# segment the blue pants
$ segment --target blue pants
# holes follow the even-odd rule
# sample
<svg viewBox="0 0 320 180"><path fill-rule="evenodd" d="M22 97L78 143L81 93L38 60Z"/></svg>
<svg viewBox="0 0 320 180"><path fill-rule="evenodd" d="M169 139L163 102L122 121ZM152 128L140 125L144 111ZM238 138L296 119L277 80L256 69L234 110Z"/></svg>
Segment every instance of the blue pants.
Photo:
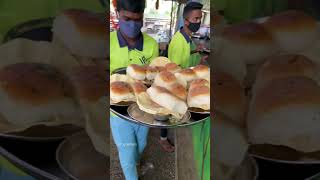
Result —
<svg viewBox="0 0 320 180"><path fill-rule="evenodd" d="M126 180L137 180L138 178L137 168L136 166L139 161L145 147L146 147L149 128L144 126L129 122L120 118L116 116L111 115L110 120L111 130L113 138L118 150L120 162L123 172L125 176Z"/></svg>

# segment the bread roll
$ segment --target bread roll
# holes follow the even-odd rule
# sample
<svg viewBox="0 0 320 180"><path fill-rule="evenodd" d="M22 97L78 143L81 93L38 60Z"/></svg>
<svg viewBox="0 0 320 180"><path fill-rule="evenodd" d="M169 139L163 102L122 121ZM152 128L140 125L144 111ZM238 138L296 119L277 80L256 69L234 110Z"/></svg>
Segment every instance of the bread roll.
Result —
<svg viewBox="0 0 320 180"><path fill-rule="evenodd" d="M320 132L318 127L320 126L320 116L319 112L320 106L320 88L312 79L305 77L286 77L288 78L275 79L271 81L262 88L257 91L253 97L250 107L247 123L249 139L252 144L266 144L287 146L302 152L311 152L320 150Z"/></svg>
<svg viewBox="0 0 320 180"><path fill-rule="evenodd" d="M165 65L166 70L174 74L175 73L181 70L181 67L174 63L169 63Z"/></svg>
<svg viewBox="0 0 320 180"><path fill-rule="evenodd" d="M175 84L176 82L177 84L177 79L173 73L167 71L163 71L159 73L158 73L155 78L154 83L154 85L166 88L167 89L169 89L171 85Z"/></svg>
<svg viewBox="0 0 320 180"><path fill-rule="evenodd" d="M180 71L176 73L175 72L175 76L179 77L177 78L181 78L183 79L187 82L189 82L198 78L195 72L191 69L184 69Z"/></svg>
<svg viewBox="0 0 320 180"><path fill-rule="evenodd" d="M231 118L232 121L241 126L245 126L245 116L247 109L247 98L246 98L244 89L233 77L226 73L221 71L214 70L213 75L213 83L212 85L213 89L213 93L212 95L214 100L213 103L214 109L223 113L228 117Z"/></svg>
<svg viewBox="0 0 320 180"><path fill-rule="evenodd" d="M16 63L0 68L0 100L1 104L0 113L9 123L16 125L29 125L38 122L55 120L56 118L69 120L74 119L83 119L79 112L79 107L76 101L74 89L68 78L58 70L50 65L38 63Z"/></svg>
<svg viewBox="0 0 320 180"><path fill-rule="evenodd" d="M146 76L146 67L135 64L132 64L128 66L127 67L126 71L127 75L136 80L140 80L141 81L145 80Z"/></svg>
<svg viewBox="0 0 320 180"><path fill-rule="evenodd" d="M223 34L223 48L220 49L223 56L228 57L235 59L239 59L246 64L256 64L262 61L266 57L273 54L275 50L274 49L274 43L272 35L261 25L253 22L245 22L243 23L235 24L225 28Z"/></svg>
<svg viewBox="0 0 320 180"><path fill-rule="evenodd" d="M193 80L190 84L189 90L190 89L192 89L196 87L197 86L206 86L210 88L210 84L207 80L203 79L195 79L197 80Z"/></svg>
<svg viewBox="0 0 320 180"><path fill-rule="evenodd" d="M187 97L187 91L185 87L178 83L174 83L176 84L171 85L168 90L173 94L183 100L186 101Z"/></svg>
<svg viewBox="0 0 320 180"><path fill-rule="evenodd" d="M193 68L192 69L196 74L198 78L204 78L208 79L206 78L210 77L210 70L208 66L202 65L198 65Z"/></svg>
<svg viewBox="0 0 320 180"><path fill-rule="evenodd" d="M189 90L188 96L187 100L189 108L190 107L200 108L204 110L210 110L210 91L209 87L205 86L197 86Z"/></svg>
<svg viewBox="0 0 320 180"><path fill-rule="evenodd" d="M146 79L149 80L154 80L154 79L158 73L164 70L165 70L165 68L160 66L148 66L146 70Z"/></svg>
<svg viewBox="0 0 320 180"><path fill-rule="evenodd" d="M105 14L102 13L100 14L93 13L85 10L79 10L72 9L68 10L64 10L62 14L58 15L55 19L53 25L53 30L54 36L60 40L67 49L69 49L72 54L84 57L95 58L107 58L108 53L107 53L109 49L106 42L108 35L106 28L105 18Z"/></svg>
<svg viewBox="0 0 320 180"><path fill-rule="evenodd" d="M316 19L302 12L294 10L287 10L289 11L282 12L271 17L263 24L272 34L276 43L280 47L282 51L289 52L300 52L308 48L317 40L318 36L317 22Z"/></svg>
<svg viewBox="0 0 320 180"><path fill-rule="evenodd" d="M146 92L147 88L142 82L136 82L131 85L135 95L137 96L139 94L143 92Z"/></svg>
<svg viewBox="0 0 320 180"><path fill-rule="evenodd" d="M115 103L121 102L124 101L135 101L135 98L133 90L129 84L125 82L117 81L110 83L110 100Z"/></svg>
<svg viewBox="0 0 320 180"><path fill-rule="evenodd" d="M283 55L278 55L267 58L265 62L260 68L257 75L255 88L261 87L269 81L273 79L277 79L282 78L294 76L303 76L311 78L315 78L317 73L316 65L310 60L306 57L302 55L292 54L287 54Z"/></svg>
<svg viewBox="0 0 320 180"><path fill-rule="evenodd" d="M185 102L171 93L171 92L164 88L159 86L153 86L148 89L147 90L148 95L150 96L151 100L163 107L164 107L173 112L179 113L184 115L187 111L188 108Z"/></svg>

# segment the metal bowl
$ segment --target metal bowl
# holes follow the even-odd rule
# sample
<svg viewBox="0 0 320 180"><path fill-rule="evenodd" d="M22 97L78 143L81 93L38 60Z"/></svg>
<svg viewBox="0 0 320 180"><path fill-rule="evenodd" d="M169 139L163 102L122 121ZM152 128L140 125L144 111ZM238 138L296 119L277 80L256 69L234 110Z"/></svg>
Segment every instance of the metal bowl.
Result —
<svg viewBox="0 0 320 180"><path fill-rule="evenodd" d="M157 114L153 115L154 119L158 121L168 121L170 117L170 115L166 115Z"/></svg>
<svg viewBox="0 0 320 180"><path fill-rule="evenodd" d="M77 180L109 180L110 177L109 172L109 158L101 154L95 150L93 145L90 139L84 130L83 132L78 133L69 137L64 141L60 144L56 152L56 159L61 169L68 175L70 179Z"/></svg>

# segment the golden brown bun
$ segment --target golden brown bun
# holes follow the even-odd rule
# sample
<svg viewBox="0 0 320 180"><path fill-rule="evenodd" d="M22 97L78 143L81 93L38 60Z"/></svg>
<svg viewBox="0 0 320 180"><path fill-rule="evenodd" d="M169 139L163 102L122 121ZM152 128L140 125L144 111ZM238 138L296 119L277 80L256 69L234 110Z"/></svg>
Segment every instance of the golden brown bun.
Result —
<svg viewBox="0 0 320 180"><path fill-rule="evenodd" d="M36 122L45 121L51 121L59 117L61 119L68 119L81 118L78 107L76 103L74 89L67 77L54 67L46 64L36 63L16 63L4 67L0 69L0 97L1 107L0 112L7 121L13 124L24 125L29 125Z"/></svg>
<svg viewBox="0 0 320 180"><path fill-rule="evenodd" d="M163 107L166 108L171 111L174 112L184 115L187 111L188 108L185 102L176 96L174 95L168 90L162 87L158 86L151 86L147 91L148 95L150 96L151 100Z"/></svg>
<svg viewBox="0 0 320 180"><path fill-rule="evenodd" d="M137 95L143 92L146 92L147 88L142 82L136 82L131 85L133 90L135 94L136 95Z"/></svg>
<svg viewBox="0 0 320 180"><path fill-rule="evenodd" d="M38 105L45 104L60 98L69 97L73 96L73 89L70 83L64 75L56 69L49 65L37 63L19 63L15 64L9 65L0 70L0 76L1 88L4 92L8 94L10 98L32 105Z"/></svg>
<svg viewBox="0 0 320 180"><path fill-rule="evenodd" d="M127 101L131 101L136 98L135 97L133 93L133 89L131 88L130 84L125 82L119 81L115 81L110 84L110 99L115 102Z"/></svg>
<svg viewBox="0 0 320 180"><path fill-rule="evenodd" d="M311 16L307 15L302 12L294 10L290 10L288 11L282 12L271 17L264 23L264 26L272 33L277 44L281 49L282 51L289 52L299 52L310 47L313 43L318 37L317 23L316 19Z"/></svg>
<svg viewBox="0 0 320 180"><path fill-rule="evenodd" d="M136 80L145 80L146 76L146 69L147 69L146 67L135 64L132 64L128 66L126 70L127 75L131 77Z"/></svg>
<svg viewBox="0 0 320 180"><path fill-rule="evenodd" d="M149 80L154 80L155 76L160 72L164 70L165 70L165 68L160 66L148 66L146 72L146 78Z"/></svg>
<svg viewBox="0 0 320 180"><path fill-rule="evenodd" d="M172 73L175 73L181 70L181 67L174 63L169 63L165 65L166 70Z"/></svg>
<svg viewBox="0 0 320 180"><path fill-rule="evenodd" d="M186 81L189 82L198 78L195 72L191 69L184 69L174 74L179 78L180 78L180 77Z"/></svg>
<svg viewBox="0 0 320 180"><path fill-rule="evenodd" d="M303 76L311 78L315 78L317 72L316 65L310 60L306 57L302 55L292 54L286 54L284 55L278 55L267 58L265 62L260 68L257 75L255 88L256 87L257 88L262 86L269 81L273 79L277 79L282 78L293 76Z"/></svg>
<svg viewBox="0 0 320 180"><path fill-rule="evenodd" d="M196 66L192 69L196 74L198 77L199 78L208 78L210 75L210 70L208 66L202 65L198 65Z"/></svg>
<svg viewBox="0 0 320 180"><path fill-rule="evenodd" d="M178 83L174 83L176 84L171 85L168 90L173 94L181 99L185 101L187 98L187 91L185 87Z"/></svg>
<svg viewBox="0 0 320 180"><path fill-rule="evenodd" d="M60 40L73 54L85 57L96 58L106 58L108 49L106 41L108 36L107 29L106 31L105 14L98 14L83 10L68 9L70 10L64 10L62 14L58 15L53 24L53 30L54 36Z"/></svg>
<svg viewBox="0 0 320 180"><path fill-rule="evenodd" d="M275 79L271 81L262 88L257 91L253 97L250 106L247 123L249 138L250 142L254 144L260 144L283 145L297 150L303 152L311 152L320 150L320 132L318 128L320 125L320 118L319 114L320 104L320 87L312 80L306 77L286 77L288 78Z"/></svg>
<svg viewBox="0 0 320 180"><path fill-rule="evenodd" d="M94 65L89 65L87 66L81 66L74 68L74 69L71 74L71 80L75 87L77 93L80 98L86 100L86 101L95 102L99 99L107 94L107 89L109 89L109 83L107 83L106 74L106 73L105 69L100 66Z"/></svg>
<svg viewBox="0 0 320 180"><path fill-rule="evenodd" d="M177 81L177 79L173 73L166 71L162 71L156 75L154 82L155 85L169 89L171 85L175 84Z"/></svg>
<svg viewBox="0 0 320 180"><path fill-rule="evenodd" d="M247 97L246 99L244 88L230 75L224 72L220 71L214 70L213 75L213 80L212 85L213 89L213 93L212 95L214 100L213 103L214 109L223 113L236 123L241 126L245 126L245 116L247 109Z"/></svg>
<svg viewBox="0 0 320 180"><path fill-rule="evenodd" d="M189 90L188 96L187 103L188 101L188 106L191 107L200 108L206 110L210 110L210 90L208 86L197 86Z"/></svg>
<svg viewBox="0 0 320 180"><path fill-rule="evenodd" d="M272 35L261 25L257 23L251 22L245 22L243 23L235 24L225 28L223 32L224 45L223 52L223 56L227 57L232 56L232 58L239 59L247 64L256 64L262 61L266 57L274 52L274 43Z"/></svg>
<svg viewBox="0 0 320 180"><path fill-rule="evenodd" d="M210 87L210 84L207 80L203 79L195 79L197 80L193 80L190 84L190 87L188 88L192 89L197 86L205 86Z"/></svg>

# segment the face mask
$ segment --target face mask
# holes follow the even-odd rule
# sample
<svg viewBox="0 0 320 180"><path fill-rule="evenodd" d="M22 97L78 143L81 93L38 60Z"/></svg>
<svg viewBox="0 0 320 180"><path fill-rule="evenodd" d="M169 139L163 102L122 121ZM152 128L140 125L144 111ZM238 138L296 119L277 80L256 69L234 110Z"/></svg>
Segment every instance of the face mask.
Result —
<svg viewBox="0 0 320 180"><path fill-rule="evenodd" d="M134 38L138 36L141 31L141 29L143 25L142 21L131 21L133 20L128 21L120 20L119 22L119 26L121 33L122 33L131 38Z"/></svg>
<svg viewBox="0 0 320 180"><path fill-rule="evenodd" d="M193 32L197 32L199 30L201 23L202 22L197 23L193 23L189 21L189 27L188 25L189 30Z"/></svg>

